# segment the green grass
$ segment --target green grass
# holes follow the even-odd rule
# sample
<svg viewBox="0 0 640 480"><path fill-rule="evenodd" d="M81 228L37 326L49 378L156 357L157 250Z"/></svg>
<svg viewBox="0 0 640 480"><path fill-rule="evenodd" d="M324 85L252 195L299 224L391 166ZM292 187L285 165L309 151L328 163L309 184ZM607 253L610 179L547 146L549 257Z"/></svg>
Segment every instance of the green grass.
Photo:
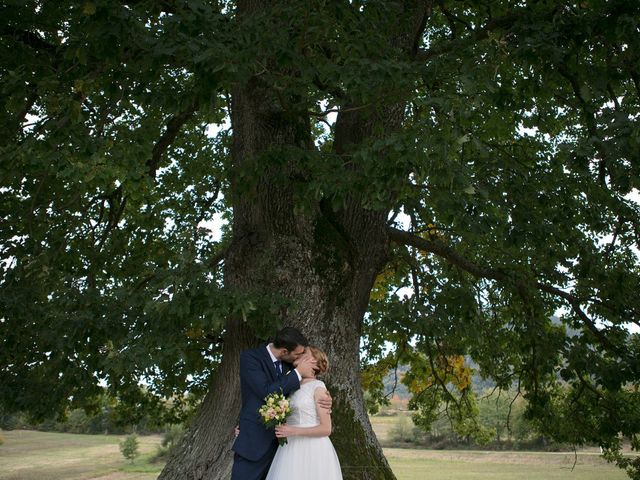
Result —
<svg viewBox="0 0 640 480"><path fill-rule="evenodd" d="M374 416L370 417L370 421L377 437L381 442L387 440L389 432L398 422L398 416L394 415L395 416Z"/></svg>
<svg viewBox="0 0 640 480"><path fill-rule="evenodd" d="M549 452L437 450L385 448L384 452L398 480L413 480L425 478L432 480L561 480L628 480L628 476L621 470L603 460L596 449L587 449L578 452L577 457L571 452L554 453ZM370 420L375 433L381 442L388 440L389 430L398 423L398 416L372 416Z"/></svg>
<svg viewBox="0 0 640 480"><path fill-rule="evenodd" d="M569 453L485 452L385 449L386 456L398 480L415 480L425 478L432 480L588 480L628 480L626 474L617 468L606 463L595 454L578 454L578 459L573 471L574 455Z"/></svg>
<svg viewBox="0 0 640 480"><path fill-rule="evenodd" d="M0 480L155 480L162 468L163 464L150 464L149 460L162 439L158 436L138 436L141 454L132 465L119 452L118 444L125 436L81 435L24 431L1 432L6 441L0 448ZM573 453L501 452L467 451L444 451L388 448L384 451L398 480L511 480L624 480L628 478L622 471L606 463L594 452L579 452L576 467L571 471L574 460ZM383 427L392 422L384 420Z"/></svg>
<svg viewBox="0 0 640 480"><path fill-rule="evenodd" d="M0 448L0 480L86 480L90 479L113 480L155 480L163 465L149 465L148 460L162 440L159 436L138 436L140 455L132 466L119 452L119 442L126 436L104 435L81 435L17 430L4 432L5 443Z"/></svg>

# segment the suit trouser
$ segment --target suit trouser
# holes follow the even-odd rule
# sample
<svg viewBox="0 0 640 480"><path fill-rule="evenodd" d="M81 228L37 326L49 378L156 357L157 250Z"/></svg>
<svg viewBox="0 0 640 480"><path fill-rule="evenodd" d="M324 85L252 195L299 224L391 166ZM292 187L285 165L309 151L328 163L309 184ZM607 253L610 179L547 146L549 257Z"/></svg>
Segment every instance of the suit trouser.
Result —
<svg viewBox="0 0 640 480"><path fill-rule="evenodd" d="M278 447L278 443L274 441L274 443L263 457L256 461L249 460L235 452L234 457L234 461L232 471L231 480L264 480L266 477Z"/></svg>

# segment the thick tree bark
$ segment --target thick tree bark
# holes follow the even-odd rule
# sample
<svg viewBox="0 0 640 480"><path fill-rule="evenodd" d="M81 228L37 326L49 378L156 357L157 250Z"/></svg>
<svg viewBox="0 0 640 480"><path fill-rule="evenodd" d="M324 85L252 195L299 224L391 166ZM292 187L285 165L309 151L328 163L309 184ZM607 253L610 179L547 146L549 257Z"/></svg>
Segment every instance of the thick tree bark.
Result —
<svg viewBox="0 0 640 480"><path fill-rule="evenodd" d="M243 85L236 85L232 93L232 121L233 133L231 181L234 211L233 240L225 259L225 287L232 291L248 292L282 300L278 317L281 323L299 327L313 343L326 351L332 364L326 381L334 399L332 441L337 449L345 480L383 480L394 478L369 422L360 381L359 346L362 322L375 278L387 259L388 243L386 224L387 212L366 209L357 193L348 198L345 207L336 211L322 201L314 207L299 208L293 183L307 174L297 170L295 159L280 157L275 162L260 156L268 152L291 151L290 147L313 150L308 114L285 111L279 96L257 77ZM221 480L229 478L232 461L233 430L240 407L239 370L239 352L258 343L247 324L260 325L259 317L245 324L240 318L233 318L227 327L222 362L199 414L176 455L171 459L159 478L163 480ZM343 156L365 139L397 130L402 122L404 103L381 103L367 110L349 109L338 117L333 153ZM427 8L421 5L410 16L412 26L401 38L411 50L424 25ZM238 16L247 15L269 6L269 1L238 1ZM248 185L241 180L248 171L256 181Z"/></svg>
<svg viewBox="0 0 640 480"><path fill-rule="evenodd" d="M242 255L242 260L233 265L236 273L243 271L253 273L264 267L263 262L269 257L278 259L270 268L279 274L273 280L275 287L288 292L293 304L284 314L285 322L303 330L312 342L327 352L332 364L326 380L334 399L333 417L334 425L333 441L341 461L345 479L394 479L368 421L359 378L359 354L360 326L372 282L375 278L374 269L356 271L344 263L342 273L335 268L335 258L324 259L325 265L316 264L324 260L317 253L305 248L303 243L293 237L282 237L273 243L273 248L256 255ZM234 319L226 332L223 361L199 414L176 456L170 460L159 479L229 479L232 458L230 450L233 439L233 431L240 405L238 358L240 351L255 344L255 340L241 320Z"/></svg>
<svg viewBox="0 0 640 480"><path fill-rule="evenodd" d="M333 414L335 428L332 438L340 457L345 479L394 479L369 423L359 378L359 352L360 330L372 285L386 255L387 241L383 214L365 211L356 206L338 215L328 215L319 207L313 212L296 213L293 192L276 179L284 172L265 167L259 181L251 191L234 191L234 208L233 241L225 260L225 287L233 291L248 291L285 298L286 304L281 313L282 323L299 327L313 343L326 351L332 362L330 373L326 379L335 403ZM176 455L169 462L159 479L229 479L232 456L233 431L240 405L238 360L240 351L257 343L246 324L236 318L230 322L225 337L223 361L198 416ZM234 92L233 113L234 143L234 164L238 169L264 151L279 145L307 146L310 140L299 132L309 132L308 128L300 128L300 120L283 121L264 103L264 92L257 86L240 87Z"/></svg>
<svg viewBox="0 0 640 480"><path fill-rule="evenodd" d="M332 362L330 374L326 379L335 401L333 440L340 457L346 479L380 479L393 478L368 421L359 378L359 347L361 324L373 282L383 262L387 243L381 215L343 214L341 225L351 221L350 228L343 231L360 231L357 245L346 241L343 233L319 212L314 219L293 216L293 203L275 209L285 217L273 222L274 211L253 216L253 211L241 216L239 207L234 217L234 242L229 250L225 266L227 288L269 293L287 298L289 305L282 313L282 323L299 327L314 344L325 350ZM232 319L225 335L223 360L202 408L178 455L170 461L160 479L227 479L230 472L232 433L240 406L238 361L240 351L255 345L257 341L240 319ZM281 222L284 231L272 232L268 225L255 225L249 218L271 218L270 226ZM255 200L251 208L264 209ZM281 192L277 198L287 199L287 192Z"/></svg>
<svg viewBox="0 0 640 480"><path fill-rule="evenodd" d="M280 315L283 323L300 328L312 342L327 352L333 364L326 380L334 399L333 415L335 428L332 437L342 464L345 479L394 479L369 423L359 378L359 345L362 320L374 280L386 258L387 242L384 213L364 211L355 200L347 210L336 214L324 212L320 206L314 211L300 213L296 207L292 188L277 179L290 167L286 162L276 170L265 165L257 183L249 190L234 185L234 209L233 240L225 260L225 287L232 291L252 292L283 298L285 302ZM227 479L229 475L232 459L233 430L240 406L238 359L240 351L257 343L242 319L231 319L225 337L223 360L199 414L176 455L171 459L159 479ZM236 88L233 95L234 166L239 169L256 160L261 153L281 145L309 146L308 127L301 119L286 120L269 104L267 93L256 84Z"/></svg>
<svg viewBox="0 0 640 480"><path fill-rule="evenodd" d="M345 479L394 479L368 420L359 378L359 345L361 324L373 282L386 257L387 243L384 213L365 211L354 203L350 210L335 215L326 213L318 206L316 211L296 213L293 191L277 179L283 172L265 167L259 181L251 191L234 190L234 209L233 240L225 260L225 287L233 291L247 291L284 298L285 303L281 313L282 323L299 327L312 342L327 352L333 364L326 379L334 400L333 416L335 428L332 438L340 457ZM176 455L171 459L159 479L229 479L232 456L233 431L240 405L238 360L240 351L257 343L242 319L231 319L225 335L223 361L198 416ZM270 109L263 90L254 85L236 88L233 101L234 165L240 169L262 152L281 145L309 146L308 128L301 128L300 120L286 121Z"/></svg>

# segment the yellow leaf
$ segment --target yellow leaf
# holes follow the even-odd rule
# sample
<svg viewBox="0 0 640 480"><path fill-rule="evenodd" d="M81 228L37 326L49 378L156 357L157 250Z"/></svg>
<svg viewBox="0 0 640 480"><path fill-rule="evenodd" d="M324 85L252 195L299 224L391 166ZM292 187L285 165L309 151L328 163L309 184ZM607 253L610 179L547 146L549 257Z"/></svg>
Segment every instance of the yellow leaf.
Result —
<svg viewBox="0 0 640 480"><path fill-rule="evenodd" d="M193 339L200 338L204 336L204 332L203 329L199 328L188 328L186 332L186 336L189 338Z"/></svg>
<svg viewBox="0 0 640 480"><path fill-rule="evenodd" d="M96 8L95 4L91 2L88 2L84 4L83 9L82 11L84 15L90 16L95 14L96 12Z"/></svg>
<svg viewBox="0 0 640 480"><path fill-rule="evenodd" d="M377 276L370 294L370 300L379 301L384 299L387 293L387 285L389 280L395 273L394 269L388 268L384 270Z"/></svg>

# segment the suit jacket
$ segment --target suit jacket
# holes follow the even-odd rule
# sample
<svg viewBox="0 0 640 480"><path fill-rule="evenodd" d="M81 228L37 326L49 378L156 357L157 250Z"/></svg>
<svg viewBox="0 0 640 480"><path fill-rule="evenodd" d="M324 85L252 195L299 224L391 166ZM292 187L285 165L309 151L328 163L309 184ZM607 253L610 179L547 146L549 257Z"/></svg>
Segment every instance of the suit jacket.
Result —
<svg viewBox="0 0 640 480"><path fill-rule="evenodd" d="M242 403L239 420L240 434L236 439L232 448L236 453L249 460L256 461L263 457L276 441L274 430L265 427L258 412L259 408L264 404L264 398L271 393L282 391L285 396L300 388L300 384L297 374L291 371L291 366L285 363L282 364L283 374L279 379L272 360L265 344L257 348L242 352L240 358L240 371Z"/></svg>

